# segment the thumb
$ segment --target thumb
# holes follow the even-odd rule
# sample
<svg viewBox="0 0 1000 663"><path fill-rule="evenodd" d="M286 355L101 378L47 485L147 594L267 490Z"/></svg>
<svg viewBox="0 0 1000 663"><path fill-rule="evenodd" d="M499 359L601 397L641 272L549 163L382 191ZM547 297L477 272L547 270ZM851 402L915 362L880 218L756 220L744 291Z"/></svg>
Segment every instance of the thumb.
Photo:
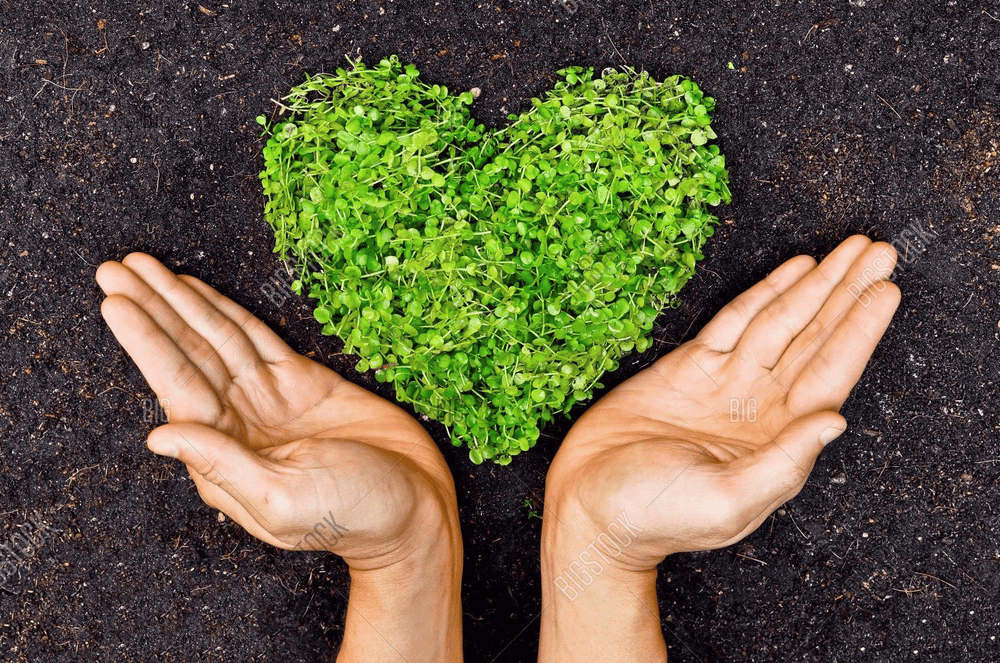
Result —
<svg viewBox="0 0 1000 663"><path fill-rule="evenodd" d="M818 456L827 444L844 432L847 426L846 420L837 412L821 411L804 416L791 422L769 443L758 449L749 460L748 477L750 485L761 486L762 499L776 500L784 496L784 501L797 494L806 481Z"/></svg>
<svg viewBox="0 0 1000 663"><path fill-rule="evenodd" d="M211 427L193 423L163 425L153 430L147 438L147 447L156 454L177 458L208 482L217 486L241 503L246 501L245 495L254 487L261 485L266 470L265 461L256 453L246 447L237 440Z"/></svg>

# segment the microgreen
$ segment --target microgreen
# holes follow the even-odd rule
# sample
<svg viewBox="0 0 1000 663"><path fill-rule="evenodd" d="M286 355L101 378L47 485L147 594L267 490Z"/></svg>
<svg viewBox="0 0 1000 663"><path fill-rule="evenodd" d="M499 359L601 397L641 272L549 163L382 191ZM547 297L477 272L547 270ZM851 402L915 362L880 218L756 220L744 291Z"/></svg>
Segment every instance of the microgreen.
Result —
<svg viewBox="0 0 1000 663"><path fill-rule="evenodd" d="M614 370L623 354L648 350L654 319L689 279L717 220L707 209L729 200L728 175L709 121L715 103L692 81L675 76L658 83L645 72L605 70L600 77L581 67L562 69L555 87L501 130L491 131L471 119L472 93L453 95L446 88L421 82L418 70L392 56L371 69L362 64L307 78L279 104L292 119L272 124L258 117L268 136L261 180L266 199L265 216L275 233L275 251L297 263L300 274L293 287L316 300L314 315L324 334L340 336L347 352L359 356L356 368L394 386L397 398L447 426L455 445L467 444L472 463L490 459L502 465L534 446L545 423L591 397L605 371Z"/></svg>

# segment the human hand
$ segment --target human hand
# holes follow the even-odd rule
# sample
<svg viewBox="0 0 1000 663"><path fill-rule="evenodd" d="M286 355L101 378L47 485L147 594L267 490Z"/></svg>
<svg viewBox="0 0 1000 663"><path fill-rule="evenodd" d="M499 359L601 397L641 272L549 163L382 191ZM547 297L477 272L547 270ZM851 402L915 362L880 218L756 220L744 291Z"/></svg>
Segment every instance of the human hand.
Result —
<svg viewBox="0 0 1000 663"><path fill-rule="evenodd" d="M402 410L293 351L257 318L194 277L176 276L150 256L135 253L121 263L107 262L98 269L97 280L108 297L101 306L105 319L164 405L170 423L154 430L147 441L151 450L184 461L205 503L224 512L257 538L281 548L328 549L361 566L399 548L399 542L425 526L415 511L424 504L436 504L442 514L455 502L453 482L444 460L426 431ZM350 531L320 530L326 537L317 536L314 527L326 519Z"/></svg>
<svg viewBox="0 0 1000 663"><path fill-rule="evenodd" d="M461 660L460 601L462 550L454 485L446 463L427 432L400 408L345 380L332 371L292 351L263 322L195 277L177 276L149 255L133 253L120 262L107 262L98 269L97 280L106 295L101 313L162 402L170 423L153 430L147 441L151 451L183 461L205 503L224 512L255 537L284 549L328 550L342 556L351 568L352 590L341 660Z"/></svg>
<svg viewBox="0 0 1000 663"><path fill-rule="evenodd" d="M656 607L655 578L657 564L671 553L717 548L734 543L756 529L773 510L799 492L824 446L843 432L847 424L838 411L859 378L899 303L899 290L887 280L896 262L890 246L855 235L844 242L819 265L809 256L796 256L728 305L695 337L607 394L577 421L562 444L547 474L542 541L543 608L540 661L586 660L661 661L666 658Z"/></svg>
<svg viewBox="0 0 1000 663"><path fill-rule="evenodd" d="M625 511L633 524L644 531L622 561L636 568L652 568L669 553L717 548L734 543L753 531L774 509L800 492L822 448L844 431L847 422L837 413L859 378L899 303L898 288L887 280L896 262L892 247L854 235L844 242L819 265L809 256L796 256L728 305L695 337L612 391L586 412L566 436L547 477L546 502L570 515L575 508L601 529Z"/></svg>

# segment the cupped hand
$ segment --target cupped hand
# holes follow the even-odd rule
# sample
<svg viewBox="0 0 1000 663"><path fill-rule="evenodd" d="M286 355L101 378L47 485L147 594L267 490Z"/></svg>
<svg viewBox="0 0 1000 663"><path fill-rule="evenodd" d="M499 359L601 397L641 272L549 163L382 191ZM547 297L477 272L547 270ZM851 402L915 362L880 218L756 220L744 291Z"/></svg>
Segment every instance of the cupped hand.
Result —
<svg viewBox="0 0 1000 663"><path fill-rule="evenodd" d="M205 503L224 512L257 538L284 549L327 549L343 557L352 568L381 568L411 553L420 538L445 536L460 549L454 484L442 456L425 430L398 407L345 380L332 371L292 351L260 320L195 277L177 276L149 255L134 252L122 261L102 264L96 278L107 297L101 307L106 321L159 397L170 422L149 434L149 449L184 461Z"/></svg>
<svg viewBox="0 0 1000 663"><path fill-rule="evenodd" d="M628 544L614 563L631 570L651 570L669 553L718 548L738 541L758 527L773 510L799 492L824 446L843 432L847 424L838 411L859 378L899 303L899 289L887 280L896 262L891 246L854 235L818 264L809 256L796 256L728 305L694 338L607 394L584 414L570 431L553 462L547 478L544 547L560 539L586 543L614 524L628 529Z"/></svg>

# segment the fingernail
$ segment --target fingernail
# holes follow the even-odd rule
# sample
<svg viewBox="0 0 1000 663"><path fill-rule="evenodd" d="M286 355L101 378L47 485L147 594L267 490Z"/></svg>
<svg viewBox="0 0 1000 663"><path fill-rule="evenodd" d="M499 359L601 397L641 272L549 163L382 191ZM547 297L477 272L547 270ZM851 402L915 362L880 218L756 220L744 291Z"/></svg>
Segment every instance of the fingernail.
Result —
<svg viewBox="0 0 1000 663"><path fill-rule="evenodd" d="M165 441L156 441L158 442L148 444L148 448L154 453L159 455L177 458L178 454L178 448L173 442Z"/></svg>
<svg viewBox="0 0 1000 663"><path fill-rule="evenodd" d="M825 429L820 436L820 442L825 446L838 437L844 432L844 429L839 429L834 427L830 427Z"/></svg>

